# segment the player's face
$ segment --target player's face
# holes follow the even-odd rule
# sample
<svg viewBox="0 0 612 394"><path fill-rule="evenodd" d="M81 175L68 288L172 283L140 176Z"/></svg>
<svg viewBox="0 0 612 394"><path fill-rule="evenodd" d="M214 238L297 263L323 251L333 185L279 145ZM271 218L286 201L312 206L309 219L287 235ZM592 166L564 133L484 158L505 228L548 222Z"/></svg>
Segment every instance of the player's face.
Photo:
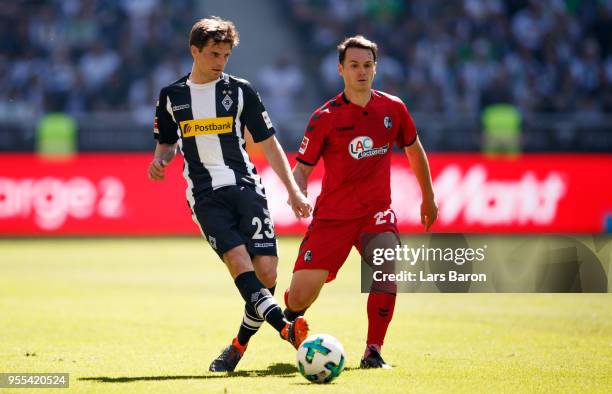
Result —
<svg viewBox="0 0 612 394"><path fill-rule="evenodd" d="M345 53L345 58L342 64L337 65L340 74L344 80L345 88L350 90L361 91L368 91L371 89L375 73L376 65L372 51L368 49L358 48L348 48Z"/></svg>
<svg viewBox="0 0 612 394"><path fill-rule="evenodd" d="M191 50L195 65L195 69L205 81L212 81L218 79L224 70L232 51L232 46L228 43L216 43L210 39L209 42L200 51L196 46L191 46Z"/></svg>

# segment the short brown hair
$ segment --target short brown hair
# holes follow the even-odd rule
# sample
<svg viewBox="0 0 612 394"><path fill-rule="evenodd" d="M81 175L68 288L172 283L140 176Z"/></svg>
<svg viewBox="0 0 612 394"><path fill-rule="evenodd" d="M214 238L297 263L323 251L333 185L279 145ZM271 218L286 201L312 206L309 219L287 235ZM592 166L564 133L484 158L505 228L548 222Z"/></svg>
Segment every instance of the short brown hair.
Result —
<svg viewBox="0 0 612 394"><path fill-rule="evenodd" d="M212 39L216 43L229 43L232 48L238 45L239 41L239 35L235 26L231 21L225 20L215 16L211 16L210 18L204 18L197 21L192 27L189 38L189 44L195 46L200 50L207 45L208 41Z"/></svg>
<svg viewBox="0 0 612 394"><path fill-rule="evenodd" d="M372 53L374 62L376 62L377 54L378 49L377 44L367 39L361 35L351 37L347 38L341 43L337 46L337 50L339 58L339 63L342 64L345 58L346 50L349 48L354 48L369 49Z"/></svg>

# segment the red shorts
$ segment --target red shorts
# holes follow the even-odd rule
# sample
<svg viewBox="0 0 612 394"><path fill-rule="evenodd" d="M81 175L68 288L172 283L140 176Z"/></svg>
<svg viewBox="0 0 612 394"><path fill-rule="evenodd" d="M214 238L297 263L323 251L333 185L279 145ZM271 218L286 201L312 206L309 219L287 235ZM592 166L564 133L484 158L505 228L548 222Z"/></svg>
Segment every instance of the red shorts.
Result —
<svg viewBox="0 0 612 394"><path fill-rule="evenodd" d="M398 234L395 214L391 208L381 211L376 211L369 215L355 219L341 220L319 219L315 218L310 225L301 244L293 272L306 269L322 269L330 271L325 282L333 281L347 258L353 245L361 254L361 240L363 235L387 232Z"/></svg>

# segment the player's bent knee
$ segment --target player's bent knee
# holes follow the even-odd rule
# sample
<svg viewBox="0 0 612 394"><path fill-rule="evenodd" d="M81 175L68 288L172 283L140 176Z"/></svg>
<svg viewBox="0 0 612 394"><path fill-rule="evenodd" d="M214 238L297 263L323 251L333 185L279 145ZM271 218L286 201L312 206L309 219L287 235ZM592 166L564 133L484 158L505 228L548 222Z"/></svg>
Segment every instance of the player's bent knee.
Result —
<svg viewBox="0 0 612 394"><path fill-rule="evenodd" d="M253 270L253 265L244 245L240 245L228 251L223 255L223 259L233 276L236 276L244 272Z"/></svg>
<svg viewBox="0 0 612 394"><path fill-rule="evenodd" d="M329 274L330 273L326 270L313 269L315 270L299 270L294 272L287 299L287 307L293 311L302 311L309 307L316 299Z"/></svg>
<svg viewBox="0 0 612 394"><path fill-rule="evenodd" d="M311 305L314 300L315 295L311 292L305 291L302 289L297 288L295 289L290 289L288 296L286 300L287 306L291 310L296 312L298 311L302 311L306 309Z"/></svg>
<svg viewBox="0 0 612 394"><path fill-rule="evenodd" d="M277 277L277 273L276 268L269 268L271 269L263 270L257 270L257 275L259 279L265 287L269 288L273 287L276 283Z"/></svg>
<svg viewBox="0 0 612 394"><path fill-rule="evenodd" d="M256 272L259 279L265 286L269 288L273 287L276 283L277 277L277 270L278 258L275 256L256 256L253 261Z"/></svg>

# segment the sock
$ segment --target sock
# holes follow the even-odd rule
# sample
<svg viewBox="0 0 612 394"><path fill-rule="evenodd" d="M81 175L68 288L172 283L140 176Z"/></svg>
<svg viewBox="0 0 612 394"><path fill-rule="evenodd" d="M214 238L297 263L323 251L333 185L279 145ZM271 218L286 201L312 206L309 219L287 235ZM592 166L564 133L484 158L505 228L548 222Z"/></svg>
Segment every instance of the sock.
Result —
<svg viewBox="0 0 612 394"><path fill-rule="evenodd" d="M254 308L251 303L245 303L245 307L244 312L243 319L236 338L240 345L246 347L251 337L256 333L263 323L264 319L260 317ZM273 296L274 294L276 285L268 289Z"/></svg>
<svg viewBox="0 0 612 394"><path fill-rule="evenodd" d="M371 291L368 298L367 308L368 322L367 347L374 345L379 349L384 344L384 340L388 327L393 315L396 297L396 294L377 292Z"/></svg>
<svg viewBox="0 0 612 394"><path fill-rule="evenodd" d="M232 345L240 351L243 355L246 350L248 345L248 343L243 345L239 342L237 337L235 337L232 341Z"/></svg>
<svg viewBox="0 0 612 394"><path fill-rule="evenodd" d="M292 311L287 308L283 311L284 318L290 322L291 322L295 321L297 318L304 315L305 311L300 311L296 312Z"/></svg>
<svg viewBox="0 0 612 394"><path fill-rule="evenodd" d="M236 276L235 283L246 303L251 305L256 312L258 316L262 317L280 333L287 323L280 307L268 289L264 287L257 277L254 271L248 271Z"/></svg>
<svg viewBox="0 0 612 394"><path fill-rule="evenodd" d="M288 305L288 301L289 289L287 289L284 294L284 299L286 307L283 313L286 319L290 322L292 322L300 316L303 316L306 310L307 309L300 311L293 311L289 309Z"/></svg>
<svg viewBox="0 0 612 394"><path fill-rule="evenodd" d="M381 347L379 345L373 344L369 344L371 345L367 345L365 350L364 353L363 358L369 357L371 352L370 349L372 346L380 355L381 351Z"/></svg>

